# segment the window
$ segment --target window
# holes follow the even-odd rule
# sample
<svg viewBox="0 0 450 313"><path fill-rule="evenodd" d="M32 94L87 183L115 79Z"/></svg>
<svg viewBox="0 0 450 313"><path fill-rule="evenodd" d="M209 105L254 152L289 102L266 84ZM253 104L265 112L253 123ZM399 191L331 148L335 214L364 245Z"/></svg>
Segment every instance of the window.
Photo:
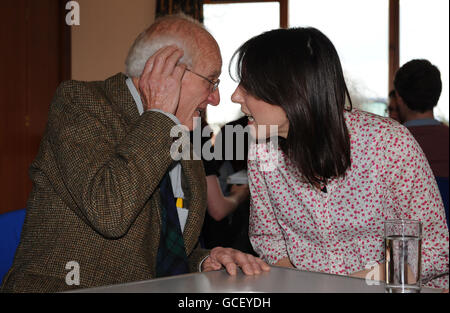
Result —
<svg viewBox="0 0 450 313"><path fill-rule="evenodd" d="M339 54L354 106L381 115L385 115L386 101L388 93L388 32L389 4L387 0L337 0L292 0L289 4L289 15L290 27L301 26L310 26L319 29L333 42Z"/></svg>
<svg viewBox="0 0 450 313"><path fill-rule="evenodd" d="M435 111L436 118L449 122L449 92L448 88L449 84L449 1L445 0L430 0L426 1L416 0L402 0L400 3L400 66L413 59L427 59L439 68L443 85L443 89L439 103Z"/></svg>
<svg viewBox="0 0 450 313"><path fill-rule="evenodd" d="M373 113L386 116L387 99L394 75L399 66L414 58L426 58L439 67L442 75L443 90L439 104L435 112L437 118L448 122L449 116L449 1L445 0L325 0L263 0L259 1L251 0L237 2L205 0L204 10L205 24L218 41L222 51L224 65L221 78L221 104L217 107L208 107L208 122L215 128L241 116L240 106L232 103L230 97L237 85L229 77L228 68L231 57L238 47L248 39L265 31L280 27L311 26L319 29L333 42L339 54L352 98L354 106Z"/></svg>
<svg viewBox="0 0 450 313"><path fill-rule="evenodd" d="M221 101L218 107L208 106L207 113L207 120L211 127L217 132L220 127L226 123L237 119L243 115L240 109L240 105L231 102L231 96L238 85L231 78L229 74L229 66L231 58L236 50L247 40L266 31L280 27L280 4L277 0L272 2L257 2L225 4L204 4L204 23L206 27L216 39L220 46L223 60L223 64L220 89Z"/></svg>

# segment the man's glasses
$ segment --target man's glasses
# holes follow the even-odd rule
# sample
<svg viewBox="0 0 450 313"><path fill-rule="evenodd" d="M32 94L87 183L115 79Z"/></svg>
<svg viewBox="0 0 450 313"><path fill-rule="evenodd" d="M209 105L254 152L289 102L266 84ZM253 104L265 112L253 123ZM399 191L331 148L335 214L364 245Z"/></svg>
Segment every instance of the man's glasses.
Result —
<svg viewBox="0 0 450 313"><path fill-rule="evenodd" d="M212 88L210 88L210 92L215 92L218 88L220 83L220 79L218 79L215 81L213 81L204 76L197 73L193 71L188 68L186 68L186 71L188 71L207 81L207 82L211 84Z"/></svg>

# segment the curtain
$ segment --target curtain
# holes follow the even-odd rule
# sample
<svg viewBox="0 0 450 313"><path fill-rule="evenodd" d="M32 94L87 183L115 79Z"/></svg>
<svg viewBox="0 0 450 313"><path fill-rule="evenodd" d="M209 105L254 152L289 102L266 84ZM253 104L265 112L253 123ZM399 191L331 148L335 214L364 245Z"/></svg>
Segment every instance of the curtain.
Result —
<svg viewBox="0 0 450 313"><path fill-rule="evenodd" d="M199 21L203 24L203 0L157 0L156 18L172 14L183 13L190 16Z"/></svg>

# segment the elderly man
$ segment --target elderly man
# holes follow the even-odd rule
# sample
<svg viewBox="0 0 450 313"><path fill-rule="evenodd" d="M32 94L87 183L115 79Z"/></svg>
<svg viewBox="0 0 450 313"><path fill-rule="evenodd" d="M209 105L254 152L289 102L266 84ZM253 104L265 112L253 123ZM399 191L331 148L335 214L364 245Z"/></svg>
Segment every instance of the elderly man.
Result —
<svg viewBox="0 0 450 313"><path fill-rule="evenodd" d="M30 169L33 188L27 206L27 214L19 247L12 267L5 277L2 289L7 292L50 292L143 280L189 272L219 270L223 265L232 276L240 266L248 276L269 270L269 266L259 259L233 249L217 248L209 251L198 248L198 240L206 207L206 189L205 176L201 161L174 161L170 152L174 139L170 135L171 130L177 123L193 129L193 120L208 104L217 105L221 99L217 87L222 64L219 48L215 40L200 24L181 16L161 18L138 37L130 50L127 60L127 76L118 74L102 82L65 82L58 88L50 109L47 129L42 140L39 152Z"/></svg>

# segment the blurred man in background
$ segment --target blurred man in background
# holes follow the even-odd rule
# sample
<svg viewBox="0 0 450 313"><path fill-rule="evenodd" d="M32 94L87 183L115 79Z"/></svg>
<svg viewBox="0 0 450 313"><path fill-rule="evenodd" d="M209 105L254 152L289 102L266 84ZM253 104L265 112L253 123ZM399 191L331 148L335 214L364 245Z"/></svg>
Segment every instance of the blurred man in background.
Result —
<svg viewBox="0 0 450 313"><path fill-rule="evenodd" d="M395 97L398 109L398 116L401 122L408 128L420 145L427 157L435 176L448 178L449 174L449 127L435 119L433 110L438 103L442 89L442 83L439 69L427 60L420 60L416 59L404 64L397 72L394 80L395 92Z"/></svg>
<svg viewBox="0 0 450 313"><path fill-rule="evenodd" d="M397 104L396 99L396 94L395 90L391 90L389 93L389 97L388 101L387 112L389 117L397 121L401 121L399 119Z"/></svg>

